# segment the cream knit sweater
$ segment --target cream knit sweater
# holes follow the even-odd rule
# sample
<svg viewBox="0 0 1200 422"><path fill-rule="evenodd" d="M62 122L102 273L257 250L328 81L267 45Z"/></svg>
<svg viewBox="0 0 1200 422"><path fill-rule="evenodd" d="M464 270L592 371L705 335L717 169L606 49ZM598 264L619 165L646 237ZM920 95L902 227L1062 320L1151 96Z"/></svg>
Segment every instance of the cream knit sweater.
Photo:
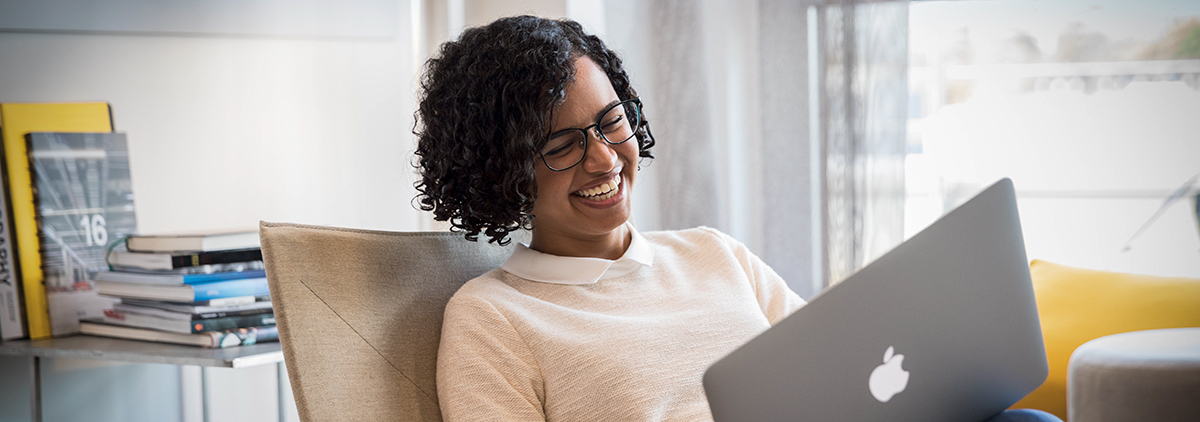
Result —
<svg viewBox="0 0 1200 422"><path fill-rule="evenodd" d="M497 268L465 284L447 304L438 359L437 393L445 421L685 421L712 420L700 380L708 366L805 304L772 270L737 241L713 229L703 228L682 231L644 233L654 252L654 262L631 273L588 285L565 285L528 281Z"/></svg>

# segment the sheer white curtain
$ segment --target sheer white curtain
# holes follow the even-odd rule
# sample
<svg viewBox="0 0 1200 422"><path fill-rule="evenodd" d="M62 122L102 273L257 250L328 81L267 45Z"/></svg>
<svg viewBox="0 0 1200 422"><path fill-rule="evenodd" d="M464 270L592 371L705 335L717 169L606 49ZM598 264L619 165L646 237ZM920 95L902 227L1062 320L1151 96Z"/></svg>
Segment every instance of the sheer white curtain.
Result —
<svg viewBox="0 0 1200 422"><path fill-rule="evenodd" d="M811 179L807 118L807 59L805 43L806 7L795 2L663 1L607 0L606 5L607 39L622 53L635 84L646 103L651 125L658 141L655 160L641 171L635 195L635 219L642 230L677 229L706 225L725 231L748 245L783 276L805 298L821 290L812 265L815 260L813 224L815 196Z"/></svg>
<svg viewBox="0 0 1200 422"><path fill-rule="evenodd" d="M845 1L833 3L814 9L815 21L824 26L818 31L823 88L819 94L823 128L821 132L825 180L823 192L827 279L836 283L903 240L904 179L907 109L907 56L907 2L871 2Z"/></svg>
<svg viewBox="0 0 1200 422"><path fill-rule="evenodd" d="M811 297L903 240L903 169L907 91L907 2L803 2L779 0L698 2L683 0L654 1L610 0L606 2L606 38L622 53L644 99L658 143L654 162L642 170L635 196L635 217L642 229L677 229L704 225L719 228L746 243L805 297Z"/></svg>

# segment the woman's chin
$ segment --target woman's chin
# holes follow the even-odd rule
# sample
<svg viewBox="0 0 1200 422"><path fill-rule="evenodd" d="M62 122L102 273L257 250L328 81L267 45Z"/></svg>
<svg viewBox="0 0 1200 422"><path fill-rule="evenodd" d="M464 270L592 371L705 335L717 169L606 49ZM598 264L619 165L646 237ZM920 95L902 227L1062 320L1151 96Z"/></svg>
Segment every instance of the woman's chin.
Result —
<svg viewBox="0 0 1200 422"><path fill-rule="evenodd" d="M583 217L591 222L590 226L596 231L605 232L621 227L631 216L631 208L623 191L617 195L600 201L594 201L578 197L572 197Z"/></svg>

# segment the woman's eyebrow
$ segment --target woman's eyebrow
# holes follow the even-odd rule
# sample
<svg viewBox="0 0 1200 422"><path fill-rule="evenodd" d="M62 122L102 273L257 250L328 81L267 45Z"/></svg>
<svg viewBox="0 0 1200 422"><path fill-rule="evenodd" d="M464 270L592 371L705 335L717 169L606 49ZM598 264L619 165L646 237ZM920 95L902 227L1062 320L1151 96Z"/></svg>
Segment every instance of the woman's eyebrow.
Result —
<svg viewBox="0 0 1200 422"><path fill-rule="evenodd" d="M550 133L547 137L548 139L552 139L558 136L569 133L573 131L578 130L577 128L566 128Z"/></svg>
<svg viewBox="0 0 1200 422"><path fill-rule="evenodd" d="M603 118L604 114L608 111L614 106L620 102L618 98L618 100L614 100L609 103L600 109L600 110L595 116L595 121L598 121Z"/></svg>
<svg viewBox="0 0 1200 422"><path fill-rule="evenodd" d="M594 117L594 120L598 122L601 118L602 120L604 114L621 101L618 98L617 100L613 100L604 106L598 111ZM573 130L582 128L571 127L567 127L556 131L551 132L548 136L548 138L552 138L563 133Z"/></svg>

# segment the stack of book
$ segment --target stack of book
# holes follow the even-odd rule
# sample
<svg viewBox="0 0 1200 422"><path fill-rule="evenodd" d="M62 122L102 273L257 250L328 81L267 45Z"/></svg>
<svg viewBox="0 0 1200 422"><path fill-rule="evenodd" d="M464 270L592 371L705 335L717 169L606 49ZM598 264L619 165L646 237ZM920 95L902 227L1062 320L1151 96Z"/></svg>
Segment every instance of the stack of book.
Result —
<svg viewBox="0 0 1200 422"><path fill-rule="evenodd" d="M114 131L112 108L105 102L75 103L0 103L0 341L28 338L35 340L84 333L218 347L259 342L275 338L274 323L256 231L188 236L136 236L137 218L126 134Z"/></svg>
<svg viewBox="0 0 1200 422"><path fill-rule="evenodd" d="M106 256L110 270L97 272L94 278L99 295L120 299L101 318L81 321L80 331L86 334L212 347L224 347L270 341L278 338L256 231L226 233L160 236L132 236L127 239L124 250L114 250Z"/></svg>

